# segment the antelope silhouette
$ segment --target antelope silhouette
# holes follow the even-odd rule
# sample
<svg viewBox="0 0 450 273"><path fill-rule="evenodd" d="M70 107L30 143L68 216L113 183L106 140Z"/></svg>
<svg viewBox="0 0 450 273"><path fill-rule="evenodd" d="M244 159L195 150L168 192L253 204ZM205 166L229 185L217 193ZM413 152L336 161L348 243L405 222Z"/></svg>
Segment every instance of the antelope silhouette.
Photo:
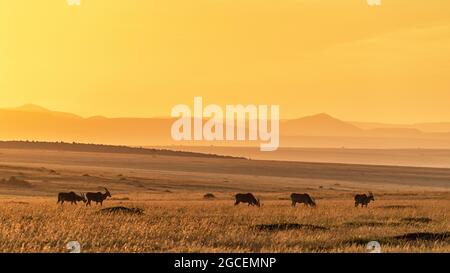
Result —
<svg viewBox="0 0 450 273"><path fill-rule="evenodd" d="M249 205L260 207L260 200L255 198L253 194L251 193L241 194L243 193L239 193L235 195L235 204L233 205L237 205L240 203L248 203L248 206L251 206Z"/></svg>
<svg viewBox="0 0 450 273"><path fill-rule="evenodd" d="M86 195L87 201L86 206L91 205L91 201L95 201L97 205L99 203L100 203L101 207L103 202L107 197L111 197L111 195L107 188L105 186L105 193L97 192L90 192L86 193Z"/></svg>
<svg viewBox="0 0 450 273"><path fill-rule="evenodd" d="M305 193L305 194L292 193L290 197L291 197L292 202L292 206L295 207L296 205L296 203L302 203L306 206L316 207L316 204L309 194Z"/></svg>
<svg viewBox="0 0 450 273"><path fill-rule="evenodd" d="M65 201L66 201L76 205L78 203L76 202L82 201L86 204L87 200L84 194L82 193L79 195L78 196L75 192L71 191L72 192L60 192L58 195L58 199L57 204L61 203L62 206Z"/></svg>
<svg viewBox="0 0 450 273"><path fill-rule="evenodd" d="M369 192L369 195L363 194L359 194L355 195L355 199L354 197L355 203L355 207L358 207L358 205L361 205L361 207L368 207L368 205L371 201L375 201L374 196L372 192Z"/></svg>

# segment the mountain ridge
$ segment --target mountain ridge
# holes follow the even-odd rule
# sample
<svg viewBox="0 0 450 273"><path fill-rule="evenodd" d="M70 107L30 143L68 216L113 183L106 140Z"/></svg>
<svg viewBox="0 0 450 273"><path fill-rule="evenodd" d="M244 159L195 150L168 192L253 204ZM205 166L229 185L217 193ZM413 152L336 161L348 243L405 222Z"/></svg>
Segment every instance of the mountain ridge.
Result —
<svg viewBox="0 0 450 273"><path fill-rule="evenodd" d="M0 140L24 140L99 143L118 145L150 146L155 145L211 145L211 142L174 142L170 135L171 128L174 118L131 118L127 117L117 118L110 118L102 116L93 116L85 118L70 113L53 111L37 105L30 104L19 107L13 108L0 108ZM307 116L296 119L282 120L280 124L281 146L294 147L312 146L316 145L330 147L352 147L356 145L360 148L368 147L403 146L402 142L409 143L407 147L418 148L416 147L439 148L446 147L450 148L450 131L428 132L419 129L406 126L397 126L377 127L383 123L359 123L362 128L358 127L355 123L343 121L325 113ZM237 142L215 142L214 145L251 145L250 143ZM327 139L318 142L317 139Z"/></svg>

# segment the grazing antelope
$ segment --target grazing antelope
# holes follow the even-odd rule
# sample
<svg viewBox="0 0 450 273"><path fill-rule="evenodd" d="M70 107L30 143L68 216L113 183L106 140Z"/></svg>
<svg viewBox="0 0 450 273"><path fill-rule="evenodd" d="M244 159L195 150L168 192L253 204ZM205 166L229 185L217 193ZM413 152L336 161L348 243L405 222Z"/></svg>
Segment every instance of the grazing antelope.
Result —
<svg viewBox="0 0 450 273"><path fill-rule="evenodd" d="M361 207L368 206L368 205L371 201L375 201L374 196L371 191L370 193L369 191L369 195L363 194L359 194L355 195L355 207L359 207L358 206L360 203Z"/></svg>
<svg viewBox="0 0 450 273"><path fill-rule="evenodd" d="M61 203L62 206L65 201L72 203L70 204L77 204L77 202L82 201L85 203L87 202L85 195L81 193L81 195L77 195L74 191L66 193L67 192L62 192L58 194L58 199L57 204L60 203Z"/></svg>
<svg viewBox="0 0 450 273"><path fill-rule="evenodd" d="M235 204L233 205L237 205L242 202L243 203L248 203L248 206L251 206L249 205L260 207L260 200L255 198L253 194L249 193L244 194L240 193L239 193L235 195Z"/></svg>
<svg viewBox="0 0 450 273"><path fill-rule="evenodd" d="M296 205L296 203L302 203L306 206L316 207L316 204L309 194L302 194L292 193L290 197L291 197L292 202L292 206L295 207Z"/></svg>
<svg viewBox="0 0 450 273"><path fill-rule="evenodd" d="M91 201L95 201L97 205L99 203L100 203L101 207L103 202L107 197L111 197L111 195L107 188L104 188L106 192L104 193L99 192L93 193L95 192L90 192L86 193L86 195L87 201L86 206L91 205Z"/></svg>

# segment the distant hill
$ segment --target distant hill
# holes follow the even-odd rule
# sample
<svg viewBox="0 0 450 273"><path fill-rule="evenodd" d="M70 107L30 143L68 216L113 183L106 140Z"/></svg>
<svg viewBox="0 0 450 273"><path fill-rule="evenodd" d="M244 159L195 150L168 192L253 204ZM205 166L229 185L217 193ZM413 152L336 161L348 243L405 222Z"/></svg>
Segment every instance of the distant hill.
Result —
<svg viewBox="0 0 450 273"><path fill-rule="evenodd" d="M348 122L351 124L362 129L374 129L383 128L414 129L425 132L430 133L446 133L450 132L450 122L421 123L405 124L391 124L385 123L363 122Z"/></svg>
<svg viewBox="0 0 450 273"><path fill-rule="evenodd" d="M25 104L25 105L17 107L9 108L6 109L11 110L18 111L33 112L54 112L42 107L37 105L31 104Z"/></svg>
<svg viewBox="0 0 450 273"><path fill-rule="evenodd" d="M282 135L289 136L348 136L361 135L363 132L363 130L353 125L343 121L336 119L325 113L322 113L317 115L309 116L293 120L288 120L281 124L281 129Z"/></svg>
<svg viewBox="0 0 450 273"><path fill-rule="evenodd" d="M81 117L74 114L64 112L52 111L40 106L32 104L25 104L25 105L18 107L4 109L7 110L19 112L38 113L45 113L53 116L57 116L69 118L76 118L81 119Z"/></svg>
<svg viewBox="0 0 450 273"><path fill-rule="evenodd" d="M46 142L24 141L0 141L0 149L23 149L46 150L71 151L78 152L114 153L129 154L155 155L164 156L178 156L191 157L214 158L234 158L238 159L240 157L225 156L213 154L192 152L180 151L165 149L151 149L149 148L107 145L97 144L70 143L58 142Z"/></svg>
<svg viewBox="0 0 450 273"><path fill-rule="evenodd" d="M231 146L257 146L260 142L241 142L237 141L229 142L193 142L176 142L172 140L170 133L174 118L110 118L99 116L85 118L69 113L52 111L36 105L30 104L15 108L0 109L0 140L27 140L59 142L99 143L113 145L148 146L200 145ZM406 125L397 125L378 123L348 122L338 119L322 112L321 114L304 117L297 119L280 121L280 145L286 147L315 147L380 148L425 148L450 149L450 123ZM447 124L449 130L445 131ZM419 129L424 128L428 130Z"/></svg>
<svg viewBox="0 0 450 273"><path fill-rule="evenodd" d="M147 144L160 145L170 143L170 127L173 121L169 118L165 119L139 118L106 118L100 117L84 118L68 113L50 111L42 108L26 106L12 109L0 109L0 139L5 140L26 140L47 141L58 142L56 141L91 143L100 143L118 145L123 144L137 146L142 146Z"/></svg>

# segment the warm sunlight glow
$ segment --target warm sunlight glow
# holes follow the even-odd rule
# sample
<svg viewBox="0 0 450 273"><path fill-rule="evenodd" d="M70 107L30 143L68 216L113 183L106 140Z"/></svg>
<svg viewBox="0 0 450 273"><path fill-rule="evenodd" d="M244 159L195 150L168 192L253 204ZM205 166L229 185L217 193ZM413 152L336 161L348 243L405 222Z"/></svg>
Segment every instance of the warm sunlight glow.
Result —
<svg viewBox="0 0 450 273"><path fill-rule="evenodd" d="M191 103L193 96L204 96L205 103L228 104L279 104L282 118L294 118L310 114L325 112L345 120L392 122L450 121L450 15L450 1L434 0L386 0L379 6L371 6L364 0L319 1L315 0L206 0L126 1L84 0L80 6L68 6L65 0L49 1L6 0L0 2L0 107L9 107L32 103L55 110L75 113L84 116L96 115L115 116L169 116L171 108L176 104Z"/></svg>

